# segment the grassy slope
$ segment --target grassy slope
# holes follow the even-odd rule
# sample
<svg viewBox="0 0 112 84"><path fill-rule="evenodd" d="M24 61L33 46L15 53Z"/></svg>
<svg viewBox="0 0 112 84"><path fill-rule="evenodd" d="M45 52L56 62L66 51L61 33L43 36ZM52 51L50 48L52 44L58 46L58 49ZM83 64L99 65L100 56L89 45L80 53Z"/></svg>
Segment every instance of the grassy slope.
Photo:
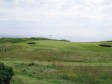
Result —
<svg viewBox="0 0 112 84"><path fill-rule="evenodd" d="M0 43L0 49L2 50L0 53L0 60L5 63L5 64L14 68L15 74L11 83L12 84L58 84L108 84L112 84L112 48L108 48L97 46L101 43L86 43L66 42L62 41L44 40L37 40L33 39L35 40L29 40L18 43ZM36 44L26 44L31 41L36 42ZM7 52L2 51L7 48Z"/></svg>

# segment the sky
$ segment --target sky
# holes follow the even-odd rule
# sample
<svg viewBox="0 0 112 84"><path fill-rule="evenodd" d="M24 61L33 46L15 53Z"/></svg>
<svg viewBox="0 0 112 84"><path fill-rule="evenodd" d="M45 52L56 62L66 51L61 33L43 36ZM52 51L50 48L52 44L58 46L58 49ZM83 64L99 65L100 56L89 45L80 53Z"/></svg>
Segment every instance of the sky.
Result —
<svg viewBox="0 0 112 84"><path fill-rule="evenodd" d="M41 36L45 36L54 38L67 39L73 41L79 41L83 42L90 41L97 41L112 40L112 0L0 0L0 35L24 35Z"/></svg>

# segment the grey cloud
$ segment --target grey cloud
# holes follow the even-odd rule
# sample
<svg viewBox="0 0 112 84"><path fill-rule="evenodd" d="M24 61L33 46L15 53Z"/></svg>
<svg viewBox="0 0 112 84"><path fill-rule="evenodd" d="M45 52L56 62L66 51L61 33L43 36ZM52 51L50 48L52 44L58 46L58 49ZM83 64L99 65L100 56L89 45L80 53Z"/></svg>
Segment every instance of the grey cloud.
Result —
<svg viewBox="0 0 112 84"><path fill-rule="evenodd" d="M8 12L0 12L0 17L3 16L9 15L8 14Z"/></svg>
<svg viewBox="0 0 112 84"><path fill-rule="evenodd" d="M66 35L74 37L86 38L86 40L92 38L99 40L104 39L109 39L111 38L112 28L111 30L112 24L112 5L111 7L112 1L110 0L111 1L108 0L102 3L95 5L97 4L92 4L87 5L85 1L88 1L86 0L43 0L2 0L1 4L0 5L0 34L25 34L33 34L31 35L38 34L43 34L50 35L48 34L59 35ZM36 19L40 19L35 21L32 21Z"/></svg>

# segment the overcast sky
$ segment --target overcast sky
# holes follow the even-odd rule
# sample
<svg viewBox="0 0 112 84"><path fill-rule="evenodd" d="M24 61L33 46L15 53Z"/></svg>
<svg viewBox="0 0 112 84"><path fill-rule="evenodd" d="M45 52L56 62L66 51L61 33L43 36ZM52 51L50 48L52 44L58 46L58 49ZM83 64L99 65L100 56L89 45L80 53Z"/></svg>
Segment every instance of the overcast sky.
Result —
<svg viewBox="0 0 112 84"><path fill-rule="evenodd" d="M112 40L112 0L0 0L0 35L47 35L59 36L61 37L62 36L71 40L78 41L93 41L108 40Z"/></svg>

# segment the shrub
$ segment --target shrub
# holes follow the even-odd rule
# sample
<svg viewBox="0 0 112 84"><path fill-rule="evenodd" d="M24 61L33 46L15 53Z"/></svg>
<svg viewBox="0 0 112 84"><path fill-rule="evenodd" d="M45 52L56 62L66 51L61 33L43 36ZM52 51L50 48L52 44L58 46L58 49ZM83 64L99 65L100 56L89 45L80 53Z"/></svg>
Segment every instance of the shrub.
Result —
<svg viewBox="0 0 112 84"><path fill-rule="evenodd" d="M5 66L3 63L0 63L0 84L10 84L10 82L12 78L12 77L14 74L13 69L10 67Z"/></svg>
<svg viewBox="0 0 112 84"><path fill-rule="evenodd" d="M69 40L62 39L58 41L70 42Z"/></svg>
<svg viewBox="0 0 112 84"><path fill-rule="evenodd" d="M7 42L12 43L16 43L25 42L27 40L23 38L0 38L0 43L9 43Z"/></svg>
<svg viewBox="0 0 112 84"><path fill-rule="evenodd" d="M29 38L29 40L51 40L49 38L39 37L33 37Z"/></svg>

